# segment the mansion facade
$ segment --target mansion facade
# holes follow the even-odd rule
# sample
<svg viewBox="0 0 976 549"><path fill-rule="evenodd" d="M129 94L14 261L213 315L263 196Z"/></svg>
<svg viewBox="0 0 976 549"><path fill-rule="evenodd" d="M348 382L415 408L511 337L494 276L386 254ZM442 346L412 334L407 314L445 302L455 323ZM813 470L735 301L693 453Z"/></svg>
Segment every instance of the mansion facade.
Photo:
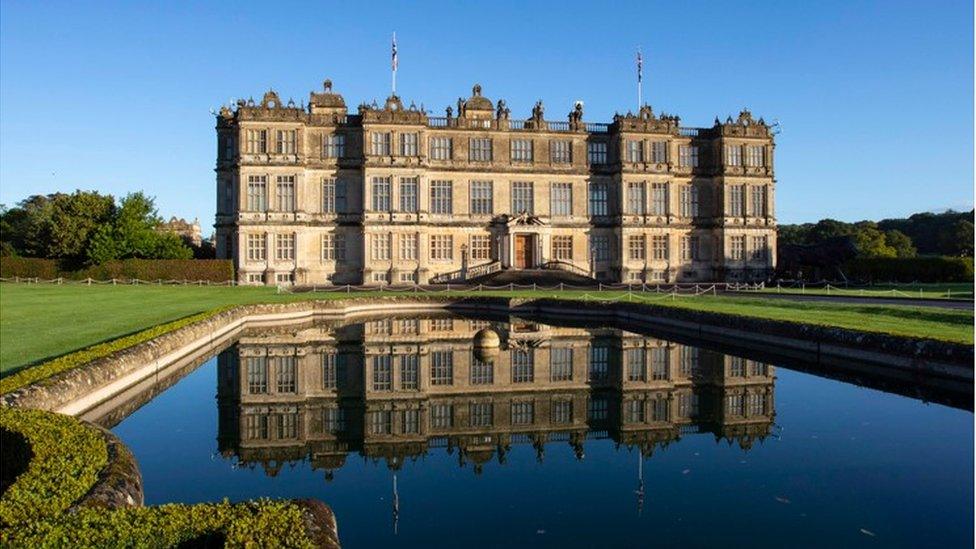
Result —
<svg viewBox="0 0 976 549"><path fill-rule="evenodd" d="M646 105L636 114L616 115L610 124L584 122L581 102L562 121L547 120L540 101L526 120L512 119L503 99L493 104L476 84L470 97L437 118L393 95L382 106L362 104L353 115L327 80L323 92L311 92L308 106L282 102L273 90L259 101L242 101L217 113L217 257L233 259L239 282L254 284L420 284L461 281L498 270L552 268L568 270L606 282L643 283L764 280L775 266L776 226L774 213L773 134L769 125L745 111L707 128L681 127L677 116L657 115Z"/></svg>

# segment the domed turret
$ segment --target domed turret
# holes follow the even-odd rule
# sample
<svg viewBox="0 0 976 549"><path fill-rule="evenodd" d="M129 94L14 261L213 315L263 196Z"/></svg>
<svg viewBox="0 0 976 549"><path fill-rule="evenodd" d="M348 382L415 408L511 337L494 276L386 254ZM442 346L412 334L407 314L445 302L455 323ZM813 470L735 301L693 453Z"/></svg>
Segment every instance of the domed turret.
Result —
<svg viewBox="0 0 976 549"><path fill-rule="evenodd" d="M474 355L479 361L487 363L492 363L499 352L501 342L498 334L490 328L483 328L476 333L473 340Z"/></svg>

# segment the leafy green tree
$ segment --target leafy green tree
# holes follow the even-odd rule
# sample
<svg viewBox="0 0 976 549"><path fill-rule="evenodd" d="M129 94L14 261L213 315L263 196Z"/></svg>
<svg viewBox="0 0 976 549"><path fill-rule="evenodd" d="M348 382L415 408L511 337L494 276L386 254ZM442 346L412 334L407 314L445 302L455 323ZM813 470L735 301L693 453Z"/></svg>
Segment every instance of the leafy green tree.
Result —
<svg viewBox="0 0 976 549"><path fill-rule="evenodd" d="M831 219L823 219L814 225L807 234L806 244L818 244L823 242L832 238L847 236L852 236L854 232L854 228L851 224Z"/></svg>
<svg viewBox="0 0 976 549"><path fill-rule="evenodd" d="M958 219L953 225L939 235L939 249L946 255L969 257L973 256L974 225L971 221L964 219Z"/></svg>
<svg viewBox="0 0 976 549"><path fill-rule="evenodd" d="M916 257L917 251L909 237L900 231L896 230L889 230L884 232L885 238L885 244L889 247L895 250L896 257L905 258Z"/></svg>
<svg viewBox="0 0 976 549"><path fill-rule="evenodd" d="M894 248L887 245L885 233L879 230L873 222L861 222L856 226L853 238L859 257L875 258L888 257L896 257L897 252Z"/></svg>
<svg viewBox="0 0 976 549"><path fill-rule="evenodd" d="M34 195L20 202L17 207L4 210L0 215L3 249L9 252L29 257L38 257L58 259L69 265L80 263L85 257L88 244L92 236L99 226L110 221L114 213L114 200L111 196L78 190L71 194L59 193L48 195Z"/></svg>
<svg viewBox="0 0 976 549"><path fill-rule="evenodd" d="M92 264L98 264L117 259L137 258L154 259L192 259L192 250L184 244L178 236L170 233L161 233L156 230L161 221L154 204L154 200L140 192L127 195L121 202L116 215L110 224L102 225L93 237L88 252L88 261Z"/></svg>

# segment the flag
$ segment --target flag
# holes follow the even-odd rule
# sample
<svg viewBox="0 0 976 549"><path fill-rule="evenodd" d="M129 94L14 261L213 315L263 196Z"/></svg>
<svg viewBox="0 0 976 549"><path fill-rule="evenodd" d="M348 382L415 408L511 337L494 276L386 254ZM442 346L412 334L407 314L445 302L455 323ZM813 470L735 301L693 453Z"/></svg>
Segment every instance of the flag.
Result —
<svg viewBox="0 0 976 549"><path fill-rule="evenodd" d="M642 82L642 56L640 51L638 51L636 59L637 67L637 72L638 82Z"/></svg>
<svg viewBox="0 0 976 549"><path fill-rule="evenodd" d="M397 48L395 33L394 32L392 43L392 71L396 71L398 67L398 63Z"/></svg>

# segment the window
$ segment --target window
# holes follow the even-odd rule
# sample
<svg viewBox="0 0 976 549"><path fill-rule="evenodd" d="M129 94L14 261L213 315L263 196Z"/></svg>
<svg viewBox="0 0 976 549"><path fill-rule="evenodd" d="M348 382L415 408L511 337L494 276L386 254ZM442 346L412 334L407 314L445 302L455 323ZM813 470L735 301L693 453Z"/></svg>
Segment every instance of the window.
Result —
<svg viewBox="0 0 976 549"><path fill-rule="evenodd" d="M470 193L471 197L471 214L476 215L491 215L493 212L493 185L491 181L472 181L470 185L471 187Z"/></svg>
<svg viewBox="0 0 976 549"><path fill-rule="evenodd" d="M490 259L490 235L472 235L470 238L470 256L472 260L486 260Z"/></svg>
<svg viewBox="0 0 976 549"><path fill-rule="evenodd" d="M596 261L610 261L610 241L609 236L603 235L590 235L589 240L590 254L590 258Z"/></svg>
<svg viewBox="0 0 976 549"><path fill-rule="evenodd" d="M567 424L573 422L573 402L570 400L556 400L552 402L551 409L551 419L554 424Z"/></svg>
<svg viewBox="0 0 976 549"><path fill-rule="evenodd" d="M389 284L390 280L389 271L381 271L379 272L372 272L372 282L380 284Z"/></svg>
<svg viewBox="0 0 976 549"><path fill-rule="evenodd" d="M296 208L295 193L295 176L278 176L276 187L276 211L283 212L294 212Z"/></svg>
<svg viewBox="0 0 976 549"><path fill-rule="evenodd" d="M391 257L390 249L391 245L390 241L391 237L390 234L376 234L371 237L371 260L388 261Z"/></svg>
<svg viewBox="0 0 976 549"><path fill-rule="evenodd" d="M263 212L267 211L267 180L266 176L253 176L248 176L247 195L247 203L249 211L259 212Z"/></svg>
<svg viewBox="0 0 976 549"><path fill-rule="evenodd" d="M667 347L655 347L651 349L651 353L652 379L657 381L668 380L669 378L669 351Z"/></svg>
<svg viewBox="0 0 976 549"><path fill-rule="evenodd" d="M512 182L512 212L518 214L525 213L531 215L534 213L533 188L533 182Z"/></svg>
<svg viewBox="0 0 976 549"><path fill-rule="evenodd" d="M322 153L324 158L341 158L345 156L345 136L340 134L328 134L323 136L323 140Z"/></svg>
<svg viewBox="0 0 976 549"><path fill-rule="evenodd" d="M453 319L449 318L443 318L439 319L434 319L430 320L429 327L430 331L449 332L454 331L454 324Z"/></svg>
<svg viewBox="0 0 976 549"><path fill-rule="evenodd" d="M516 139L511 141L511 158L512 162L533 162L533 142L529 139Z"/></svg>
<svg viewBox="0 0 976 549"><path fill-rule="evenodd" d="M645 260L645 237L642 235L630 235L628 242L629 258L632 260Z"/></svg>
<svg viewBox="0 0 976 549"><path fill-rule="evenodd" d="M606 380L609 372L609 348L604 346L591 346L589 353L589 368L588 373L590 381Z"/></svg>
<svg viewBox="0 0 976 549"><path fill-rule="evenodd" d="M296 438L297 430L297 413L277 413L277 439L283 439Z"/></svg>
<svg viewBox="0 0 976 549"><path fill-rule="evenodd" d="M652 400L651 403L652 420L655 421L662 422L669 421L669 403L667 398L658 397Z"/></svg>
<svg viewBox="0 0 976 549"><path fill-rule="evenodd" d="M552 239L552 253L555 260L573 260L573 249L572 236L554 236Z"/></svg>
<svg viewBox="0 0 976 549"><path fill-rule="evenodd" d="M746 377L745 359L741 357L733 356L729 356L729 377Z"/></svg>
<svg viewBox="0 0 976 549"><path fill-rule="evenodd" d="M608 418L609 408L609 403L607 398L592 398L588 403L588 420L593 421L605 420Z"/></svg>
<svg viewBox="0 0 976 549"><path fill-rule="evenodd" d="M550 352L550 377L552 382L563 381L571 381L573 377L573 348L552 348Z"/></svg>
<svg viewBox="0 0 976 549"><path fill-rule="evenodd" d="M762 167L764 164L764 146L748 146L746 149L746 165L754 167Z"/></svg>
<svg viewBox="0 0 976 549"><path fill-rule="evenodd" d="M392 391L392 357L389 355L377 355L372 358L373 368L372 391Z"/></svg>
<svg viewBox="0 0 976 549"><path fill-rule="evenodd" d="M483 362L474 357L470 372L471 384L476 385L488 385L493 384L493 364Z"/></svg>
<svg viewBox="0 0 976 549"><path fill-rule="evenodd" d="M627 186L627 213L633 215L643 215L645 212L645 182L629 182Z"/></svg>
<svg viewBox="0 0 976 549"><path fill-rule="evenodd" d="M387 156L391 155L391 134L387 132L376 132L371 134L371 155L376 156Z"/></svg>
<svg viewBox="0 0 976 549"><path fill-rule="evenodd" d="M588 187L589 191L589 216L605 216L609 215L609 196L608 185L604 183L591 182Z"/></svg>
<svg viewBox="0 0 976 549"><path fill-rule="evenodd" d="M399 234L399 256L401 260L418 260L418 235L415 233Z"/></svg>
<svg viewBox="0 0 976 549"><path fill-rule="evenodd" d="M400 134L400 156L418 156L418 133L406 133L404 134Z"/></svg>
<svg viewBox="0 0 976 549"><path fill-rule="evenodd" d="M449 404L433 404L430 408L431 427L437 429L448 429L453 427L453 405Z"/></svg>
<svg viewBox="0 0 976 549"><path fill-rule="evenodd" d="M276 260L295 260L295 234L276 234L276 252L275 256Z"/></svg>
<svg viewBox="0 0 976 549"><path fill-rule="evenodd" d="M402 432L406 434L415 434L419 432L419 410L415 409L405 410L401 411L401 416Z"/></svg>
<svg viewBox="0 0 976 549"><path fill-rule="evenodd" d="M322 259L325 261L340 261L345 260L345 240L342 234L333 233L322 234Z"/></svg>
<svg viewBox="0 0 976 549"><path fill-rule="evenodd" d="M453 355L451 351L432 351L430 356L431 364L431 385L453 385Z"/></svg>
<svg viewBox="0 0 976 549"><path fill-rule="evenodd" d="M430 139L430 157L434 160L451 160L453 151L452 139L448 137L434 137Z"/></svg>
<svg viewBox="0 0 976 549"><path fill-rule="evenodd" d="M338 385L338 363L337 359L338 355L334 353L325 353L321 355L322 375L322 385L323 389L335 389Z"/></svg>
<svg viewBox="0 0 976 549"><path fill-rule="evenodd" d="M264 261L266 258L266 236L263 234L248 234L246 238L246 256L249 261Z"/></svg>
<svg viewBox="0 0 976 549"><path fill-rule="evenodd" d="M681 364L680 366L682 375L689 376L694 376L699 374L699 368L700 352L697 347L683 346L682 345L680 355Z"/></svg>
<svg viewBox="0 0 976 549"><path fill-rule="evenodd" d="M730 239L730 260L740 261L744 259L745 237L743 236L732 236Z"/></svg>
<svg viewBox="0 0 976 549"><path fill-rule="evenodd" d="M668 215L668 191L667 193L668 187L667 183L652 183L652 215Z"/></svg>
<svg viewBox="0 0 976 549"><path fill-rule="evenodd" d="M276 151L280 154L295 154L296 150L296 130L277 130L276 135Z"/></svg>
<svg viewBox="0 0 976 549"><path fill-rule="evenodd" d="M753 185L751 189L752 215L756 217L766 217L766 187L761 185Z"/></svg>
<svg viewBox="0 0 976 549"><path fill-rule="evenodd" d="M372 177L372 210L379 212L388 212L391 208L391 193L392 177Z"/></svg>
<svg viewBox="0 0 976 549"><path fill-rule="evenodd" d="M430 260L453 260L453 235L430 235Z"/></svg>
<svg viewBox="0 0 976 549"><path fill-rule="evenodd" d="M513 425L531 425L534 421L534 402L512 402L511 407L511 417Z"/></svg>
<svg viewBox="0 0 976 549"><path fill-rule="evenodd" d="M652 238L652 251L654 260L664 260L668 259L668 235L654 235Z"/></svg>
<svg viewBox="0 0 976 549"><path fill-rule="evenodd" d="M731 394L726 396L726 414L732 416L740 416L744 415L744 395L740 394Z"/></svg>
<svg viewBox="0 0 976 549"><path fill-rule="evenodd" d="M768 257L768 237L764 235L762 236L753 236L750 250L752 260L766 260Z"/></svg>
<svg viewBox="0 0 976 549"><path fill-rule="evenodd" d="M323 409L323 429L325 433L332 434L342 433L345 432L346 426L345 411L341 408L331 407Z"/></svg>
<svg viewBox="0 0 976 549"><path fill-rule="evenodd" d="M247 374L248 394L263 394L268 392L268 369L266 357L245 357Z"/></svg>
<svg viewBox="0 0 976 549"><path fill-rule="evenodd" d="M624 359L626 370L627 381L634 382L641 382L646 381L645 362L644 348L633 348L624 350Z"/></svg>
<svg viewBox="0 0 976 549"><path fill-rule="evenodd" d="M655 141L651 143L652 163L667 163L667 141Z"/></svg>
<svg viewBox="0 0 976 549"><path fill-rule="evenodd" d="M409 177L405 178L400 178L399 192L400 204L400 212L416 213L418 209L418 178L414 177Z"/></svg>
<svg viewBox="0 0 976 549"><path fill-rule="evenodd" d="M400 388L403 390L418 390L418 356L414 354L410 355L401 355L397 357L399 363L400 377Z"/></svg>
<svg viewBox="0 0 976 549"><path fill-rule="evenodd" d="M247 282L250 284L264 284L264 273L247 273Z"/></svg>
<svg viewBox="0 0 976 549"><path fill-rule="evenodd" d="M607 164L608 158L607 152L608 148L606 142L589 142L587 145L587 156L589 164L594 165L600 165Z"/></svg>
<svg viewBox="0 0 976 549"><path fill-rule="evenodd" d="M453 214L453 202L452 181L431 181L430 188L431 212L435 214Z"/></svg>
<svg viewBox="0 0 976 549"><path fill-rule="evenodd" d="M335 190L335 205L336 213L343 213L347 211L346 183L340 180L337 180Z"/></svg>
<svg viewBox="0 0 976 549"><path fill-rule="evenodd" d="M679 166L697 168L699 165L699 148L696 146L681 146L679 149Z"/></svg>
<svg viewBox="0 0 976 549"><path fill-rule="evenodd" d="M572 216L572 183L551 183L551 210L550 215L555 216Z"/></svg>
<svg viewBox="0 0 976 549"><path fill-rule="evenodd" d="M515 349L511 351L512 379L512 383L530 383L534 381L534 357L533 350L529 349Z"/></svg>
<svg viewBox="0 0 976 549"><path fill-rule="evenodd" d="M753 393L748 395L748 412L750 416L756 416L765 415L766 403L766 395L759 393Z"/></svg>
<svg viewBox="0 0 976 549"><path fill-rule="evenodd" d="M681 259L685 261L694 261L699 260L700 237L696 236L683 236L681 240Z"/></svg>
<svg viewBox="0 0 976 549"><path fill-rule="evenodd" d="M631 140L626 142L627 161L633 163L643 162L643 142L635 140Z"/></svg>
<svg viewBox="0 0 976 549"><path fill-rule="evenodd" d="M489 138L470 138L469 161L490 162L492 159L492 140Z"/></svg>
<svg viewBox="0 0 976 549"><path fill-rule="evenodd" d="M469 407L470 427L490 427L493 422L493 405L490 401L485 403L471 403Z"/></svg>
<svg viewBox="0 0 976 549"><path fill-rule="evenodd" d="M283 356L273 358L276 368L276 391L279 393L295 393L297 390L297 369L296 358L293 356Z"/></svg>
<svg viewBox="0 0 976 549"><path fill-rule="evenodd" d="M729 187L729 194L728 215L733 216L743 216L743 185L734 185Z"/></svg>
<svg viewBox="0 0 976 549"><path fill-rule="evenodd" d="M336 178L324 178L322 185L322 209L323 213L336 213Z"/></svg>
<svg viewBox="0 0 976 549"><path fill-rule="evenodd" d="M692 185L682 185L680 188L680 212L682 217L698 217L699 201L698 189Z"/></svg>
<svg viewBox="0 0 976 549"><path fill-rule="evenodd" d="M392 410L376 410L368 413L366 420L368 426L368 430L371 435L377 435L392 434Z"/></svg>
<svg viewBox="0 0 976 549"><path fill-rule="evenodd" d="M568 140L553 140L550 145L550 154L552 163L572 163L572 142Z"/></svg>
<svg viewBox="0 0 976 549"><path fill-rule="evenodd" d="M264 414L256 415L249 415L251 414L245 416L246 439L250 440L261 439L265 439L269 438L268 419L268 415Z"/></svg>
<svg viewBox="0 0 976 549"><path fill-rule="evenodd" d="M726 165L731 166L742 166L742 147L738 145L726 145Z"/></svg>
<svg viewBox="0 0 976 549"><path fill-rule="evenodd" d="M267 130L247 130L247 149L249 153L258 153L260 154L267 153Z"/></svg>

